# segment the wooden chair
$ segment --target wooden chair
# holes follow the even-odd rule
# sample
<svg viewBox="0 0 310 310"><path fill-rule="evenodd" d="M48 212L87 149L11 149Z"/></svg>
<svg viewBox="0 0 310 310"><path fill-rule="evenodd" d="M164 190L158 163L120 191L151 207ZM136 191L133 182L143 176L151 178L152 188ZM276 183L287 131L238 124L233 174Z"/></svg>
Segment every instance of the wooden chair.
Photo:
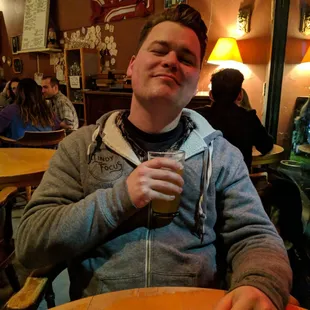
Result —
<svg viewBox="0 0 310 310"><path fill-rule="evenodd" d="M28 147L56 147L59 143L62 139L63 140L66 135L64 129L59 129L61 130L51 131L26 131L24 135L24 136L17 140L12 139L2 136L0 136L0 140L4 145L11 144L9 145L14 145Z"/></svg>
<svg viewBox="0 0 310 310"><path fill-rule="evenodd" d="M64 129L53 131L25 131L24 136L17 140L11 139L0 135L0 140L4 145L15 146L32 147L43 148L41 147L48 148L56 148L59 143L65 138L66 134ZM31 197L31 186L26 187L26 198L28 202Z"/></svg>
<svg viewBox="0 0 310 310"><path fill-rule="evenodd" d="M65 263L61 263L54 266L49 266L45 268L36 269L29 275L22 289L10 298L5 307L5 309L10 310L33 310L38 308L44 296L47 305L47 309L55 307L55 295L53 291L52 283L57 276L67 267Z"/></svg>
<svg viewBox="0 0 310 310"><path fill-rule="evenodd" d="M20 291L20 286L16 273L12 264L12 260L14 256L14 242L12 236L13 236L12 221L12 208L14 201L14 196L17 192L17 187L8 187L0 190L0 221L2 225L0 225L0 230L1 234L0 241L0 270L4 270L8 280L14 292Z"/></svg>

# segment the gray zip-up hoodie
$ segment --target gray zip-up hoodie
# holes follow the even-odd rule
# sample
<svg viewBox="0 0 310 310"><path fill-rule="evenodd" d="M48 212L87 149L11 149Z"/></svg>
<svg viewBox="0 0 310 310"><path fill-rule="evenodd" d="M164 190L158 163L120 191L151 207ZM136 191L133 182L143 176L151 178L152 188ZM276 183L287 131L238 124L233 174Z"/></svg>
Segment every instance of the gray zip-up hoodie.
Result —
<svg viewBox="0 0 310 310"><path fill-rule="evenodd" d="M65 139L50 162L50 167L26 208L17 234L16 247L17 258L27 267L36 268L67 260L71 279L71 297L75 299L110 291L151 286L181 286L218 287L221 261L225 260L232 273L230 289L245 285L257 287L270 297L278 309L283 309L287 303L291 282L291 272L283 243L269 219L249 178L247 169L240 152L223 138L219 131L215 131L203 117L191 110L184 109L183 113L191 117L197 127L181 147L186 153L184 176L184 186L178 215L170 221L162 221L152 218L149 206L137 210L130 200L126 184L126 177L141 163L115 124L117 111L102 116L95 125L82 128Z"/></svg>

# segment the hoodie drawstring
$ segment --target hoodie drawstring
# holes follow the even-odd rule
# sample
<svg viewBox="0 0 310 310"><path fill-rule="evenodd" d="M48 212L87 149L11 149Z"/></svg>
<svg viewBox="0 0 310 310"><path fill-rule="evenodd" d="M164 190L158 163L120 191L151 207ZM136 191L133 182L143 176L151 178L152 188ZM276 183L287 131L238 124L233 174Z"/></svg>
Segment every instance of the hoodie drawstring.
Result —
<svg viewBox="0 0 310 310"><path fill-rule="evenodd" d="M204 148L203 159L203 167L201 183L200 190L200 196L196 212L195 221L195 232L203 244L205 229L205 221L207 217L206 211L207 209L206 203L206 199L204 199L204 195L207 191L209 186L212 173L212 161L213 145L213 141L211 141L208 148ZM205 207L203 204L205 201Z"/></svg>
<svg viewBox="0 0 310 310"><path fill-rule="evenodd" d="M97 151L99 151L102 143L102 128L100 124L95 130L93 133L92 137L92 141L88 146L87 152L88 158L88 164L90 164L92 158Z"/></svg>

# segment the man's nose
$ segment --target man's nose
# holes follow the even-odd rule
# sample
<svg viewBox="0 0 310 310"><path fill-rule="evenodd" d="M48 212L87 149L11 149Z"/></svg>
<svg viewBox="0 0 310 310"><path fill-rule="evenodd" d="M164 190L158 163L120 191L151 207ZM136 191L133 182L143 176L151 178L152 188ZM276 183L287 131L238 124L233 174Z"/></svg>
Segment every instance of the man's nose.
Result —
<svg viewBox="0 0 310 310"><path fill-rule="evenodd" d="M167 68L169 68L174 71L176 71L179 63L178 58L175 52L173 51L171 51L165 55L163 61L163 66Z"/></svg>

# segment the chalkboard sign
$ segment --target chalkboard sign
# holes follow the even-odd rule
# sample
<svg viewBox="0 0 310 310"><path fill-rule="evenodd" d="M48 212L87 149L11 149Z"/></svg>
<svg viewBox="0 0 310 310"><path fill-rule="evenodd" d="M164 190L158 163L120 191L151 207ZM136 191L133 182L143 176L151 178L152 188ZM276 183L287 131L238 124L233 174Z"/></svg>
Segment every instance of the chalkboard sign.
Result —
<svg viewBox="0 0 310 310"><path fill-rule="evenodd" d="M34 50L39 49L46 48L47 35L47 31L49 19L49 12L50 0L26 0L25 4L24 21L23 28L22 47L22 51L27 50Z"/></svg>

